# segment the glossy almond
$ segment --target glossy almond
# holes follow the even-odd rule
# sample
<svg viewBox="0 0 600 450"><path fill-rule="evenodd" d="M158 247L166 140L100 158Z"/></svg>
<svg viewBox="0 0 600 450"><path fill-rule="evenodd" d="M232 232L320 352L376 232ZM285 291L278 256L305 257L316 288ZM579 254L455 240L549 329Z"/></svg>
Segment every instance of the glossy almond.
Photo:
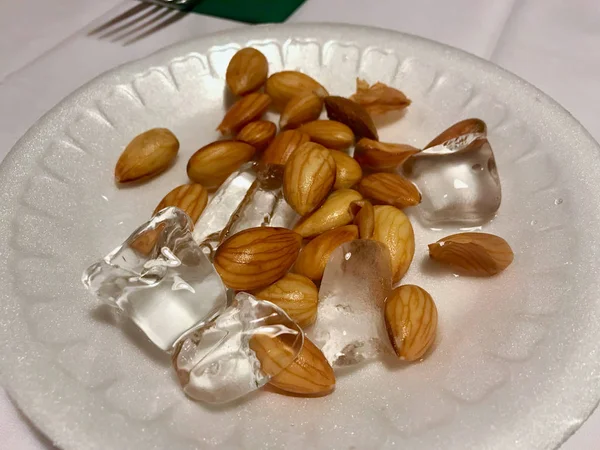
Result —
<svg viewBox="0 0 600 450"><path fill-rule="evenodd" d="M310 135L310 140L331 149L344 150L351 146L354 141L354 135L351 129L342 123L331 120L317 120L303 124L298 130Z"/></svg>
<svg viewBox="0 0 600 450"><path fill-rule="evenodd" d="M303 216L311 212L319 206L331 190L335 181L336 171L336 165L330 151L321 145L312 142L308 142L301 145L290 157L285 166L283 181L283 191L285 200L297 213Z"/></svg>
<svg viewBox="0 0 600 450"><path fill-rule="evenodd" d="M318 396L329 394L334 390L336 381L334 371L319 348L312 343L309 339L305 337L303 347L298 356L292 363L270 380L271 385L285 392L299 395Z"/></svg>
<svg viewBox="0 0 600 450"><path fill-rule="evenodd" d="M438 319L437 308L430 294L419 286L411 285L403 285L393 290L386 302L384 318L387 332L395 352L400 359L410 361L415 361L422 358L435 341Z"/></svg>
<svg viewBox="0 0 600 450"><path fill-rule="evenodd" d="M374 206L375 225L373 235L373 239L385 244L389 248L392 264L393 282L396 283L404 276L410 266L414 256L415 246L414 232L409 219L400 209L387 205Z"/></svg>
<svg viewBox="0 0 600 450"><path fill-rule="evenodd" d="M268 73L268 62L265 56L259 51L253 48L242 48L231 59L227 68L226 75L226 81L229 88L235 95L244 95L257 90L264 84L267 79Z"/></svg>
<svg viewBox="0 0 600 450"><path fill-rule="evenodd" d="M464 275L485 277L495 275L507 268L513 262L514 254L509 244L499 236L485 233L459 233L444 238L429 246L430 257L450 266L454 270Z"/></svg>
<svg viewBox="0 0 600 450"><path fill-rule="evenodd" d="M300 146L306 142L310 142L310 136L307 134L297 130L287 130L278 134L264 152L262 156L261 161L268 164L273 164L284 165L292 153Z"/></svg>
<svg viewBox="0 0 600 450"><path fill-rule="evenodd" d="M303 73L296 71L281 71L271 75L266 82L265 87L265 92L271 97L276 108L281 111L292 98L303 93L314 93L320 97L324 97L328 95L326 89L319 83L311 77Z"/></svg>
<svg viewBox="0 0 600 450"><path fill-rule="evenodd" d="M353 132L357 140L365 137L371 139L378 140L378 132L369 113L359 104L349 99L339 96L327 96L324 101L327 114L329 119L341 122L348 126Z"/></svg>
<svg viewBox="0 0 600 450"><path fill-rule="evenodd" d="M153 214L156 214L164 208L172 206L176 207L184 211L190 216L192 223L196 222L202 213L206 206L208 201L208 192L202 185L195 183L187 184L177 187L168 193L162 200L155 209Z"/></svg>
<svg viewBox="0 0 600 450"><path fill-rule="evenodd" d="M468 134L475 134L484 137L487 135L487 126L485 122L480 119L474 118L466 119L456 123L441 133L428 144L424 148L429 148L459 137Z"/></svg>
<svg viewBox="0 0 600 450"><path fill-rule="evenodd" d="M332 252L343 243L351 241L359 237L358 227L355 225L347 225L324 232L311 241L301 250L293 270L295 272L303 275L315 281L321 281L327 263Z"/></svg>
<svg viewBox="0 0 600 450"><path fill-rule="evenodd" d="M271 100L269 96L263 93L257 92L244 96L231 106L225 115L222 121L216 129L224 135L228 135L233 134L240 130L246 125L251 122L260 119L269 107Z"/></svg>
<svg viewBox="0 0 600 450"><path fill-rule="evenodd" d="M251 122L242 128L236 137L237 140L245 142L253 146L258 151L264 150L273 140L277 132L277 126L272 122L264 120Z"/></svg>
<svg viewBox="0 0 600 450"><path fill-rule="evenodd" d="M350 210L350 204L357 200L361 200L362 196L359 192L349 189L341 189L332 192L321 206L310 215L305 217L295 226L294 230L302 236L306 238L313 237L332 229L346 225L352 222L353 216Z"/></svg>
<svg viewBox="0 0 600 450"><path fill-rule="evenodd" d="M121 155L116 165L114 173L116 181L122 183L132 182L150 178L159 174L167 169L175 158L179 149L179 142L175 136L170 130L163 128L155 128L142 133L134 138L127 146Z"/></svg>
<svg viewBox="0 0 600 450"><path fill-rule="evenodd" d="M417 205L421 202L421 195L417 187L409 180L397 174L393 173L380 172L368 175L361 180L358 186L358 190L363 196L372 200L376 203L383 204L387 204L401 208Z"/></svg>
<svg viewBox="0 0 600 450"><path fill-rule="evenodd" d="M353 223L358 226L359 236L362 239L371 239L373 236L375 223L374 208L370 201L362 199L364 200L354 201L350 206L351 211L354 216L354 220Z"/></svg>
<svg viewBox="0 0 600 450"><path fill-rule="evenodd" d="M378 116L393 111L399 111L404 109L409 106L411 102L403 92L379 82L371 86L365 81L357 78L357 92L349 98L362 106L372 116Z"/></svg>
<svg viewBox="0 0 600 450"><path fill-rule="evenodd" d="M334 189L339 189L350 188L359 182L362 177L362 170L359 163L356 160L345 153L337 150L331 150L331 154L335 160L336 168L336 173Z"/></svg>
<svg viewBox="0 0 600 450"><path fill-rule="evenodd" d="M318 119L323 109L323 98L313 93L309 92L298 95L292 98L284 107L279 123L280 129L295 128L307 122Z"/></svg>
<svg viewBox="0 0 600 450"><path fill-rule="evenodd" d="M317 315L318 299L318 290L314 283L307 277L299 274L289 273L283 277L267 287L253 293L258 299L269 301L275 304L284 310L299 326L304 328L314 323Z"/></svg>
<svg viewBox="0 0 600 450"><path fill-rule="evenodd" d="M421 150L406 144L396 144L379 142L368 138L363 138L356 143L354 157L362 167L375 171L394 171L401 167L406 160L415 154L419 153Z"/></svg>
<svg viewBox="0 0 600 450"><path fill-rule="evenodd" d="M203 147L194 153L188 162L187 169L188 177L193 181L201 184L209 190L214 190L244 163L252 159L255 153L254 147L244 142L228 140L214 142Z"/></svg>
<svg viewBox="0 0 600 450"><path fill-rule="evenodd" d="M288 229L269 227L259 227L245 230L238 233L225 240L217 249L214 259L214 266L226 286L232 289L243 290L253 290L270 285L285 275L296 260L302 244L302 239L300 235Z"/></svg>

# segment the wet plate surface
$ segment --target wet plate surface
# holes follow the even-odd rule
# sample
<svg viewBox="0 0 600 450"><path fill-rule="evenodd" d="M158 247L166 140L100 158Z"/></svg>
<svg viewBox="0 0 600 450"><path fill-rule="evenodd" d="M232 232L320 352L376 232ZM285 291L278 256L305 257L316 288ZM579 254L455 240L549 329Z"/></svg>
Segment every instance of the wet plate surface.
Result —
<svg viewBox="0 0 600 450"><path fill-rule="evenodd" d="M26 134L0 168L0 187L4 196L0 208L1 299L0 332L3 344L0 360L3 381L28 416L62 448L180 448L220 446L230 448L277 448L285 441L287 448L386 448L462 449L553 448L574 431L590 413L600 397L599 248L600 205L595 201L600 170L598 146L570 115L536 89L491 64L441 45L396 33L357 27L304 25L248 28L186 42L101 77L68 98ZM233 52L249 43L265 52L274 71L300 68L317 78L332 94L351 95L357 77L388 83L404 91L414 101L400 122L378 124L381 140L423 147L445 128L462 119L478 116L488 124L487 136L495 157L491 182L496 168L502 183L502 203L496 217L481 229L507 238L515 252L513 267L493 279L460 278L427 263L427 245L458 229L450 223L442 230L428 228L421 212L411 210L416 239L415 261L403 282L421 285L435 298L439 314L439 334L434 352L424 362L408 366L392 364L386 358L340 371L336 393L319 399L299 399L262 390L223 408L193 403L180 390L168 356L146 341L136 325L113 326L119 318L93 300L80 284L80 271L122 242L147 219L166 192L186 181L185 166L191 153L217 137L215 130L224 111L224 71ZM155 126L171 128L182 144L175 166L151 183L118 190L111 171L123 147L136 134ZM415 176L429 177L435 158L419 169ZM467 160L458 167L470 170L483 162Z"/></svg>

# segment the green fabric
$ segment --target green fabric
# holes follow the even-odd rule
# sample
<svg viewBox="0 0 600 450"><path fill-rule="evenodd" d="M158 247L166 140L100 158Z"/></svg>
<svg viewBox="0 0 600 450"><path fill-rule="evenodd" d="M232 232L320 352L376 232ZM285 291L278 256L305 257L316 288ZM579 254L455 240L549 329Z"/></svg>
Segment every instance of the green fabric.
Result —
<svg viewBox="0 0 600 450"><path fill-rule="evenodd" d="M192 11L201 14L215 16L237 21L256 24L263 23L278 23L283 22L306 0L201 0L199 4L194 7Z"/></svg>

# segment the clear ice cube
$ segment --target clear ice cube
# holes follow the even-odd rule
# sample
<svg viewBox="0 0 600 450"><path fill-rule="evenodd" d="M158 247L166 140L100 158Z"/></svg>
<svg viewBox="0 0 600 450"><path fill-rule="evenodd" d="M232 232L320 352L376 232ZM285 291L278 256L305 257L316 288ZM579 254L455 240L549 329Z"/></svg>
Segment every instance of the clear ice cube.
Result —
<svg viewBox="0 0 600 450"><path fill-rule="evenodd" d="M163 350L169 351L180 336L194 326L211 320L226 307L227 299L225 287L210 261L192 237L190 217L178 208L170 207L162 210L149 221L137 229L126 241L84 272L82 280L87 289L104 302L124 312L148 337L153 343Z"/></svg>
<svg viewBox="0 0 600 450"><path fill-rule="evenodd" d="M492 148L486 136L485 123L476 119L471 119L455 125L444 132L431 142L436 144L411 157L404 165L404 174L416 184L422 193L422 202L417 207L420 218L426 226L435 227L442 225L473 226L480 225L492 219L501 205L501 185Z"/></svg>
<svg viewBox="0 0 600 450"><path fill-rule="evenodd" d="M371 360L391 350L385 328L383 306L392 286L392 276L390 256L386 246L378 242L370 240L355 240L343 244L332 253L325 269L319 293L319 309L316 323L307 334L314 343L321 348L325 356L333 367L348 366Z"/></svg>
<svg viewBox="0 0 600 450"><path fill-rule="evenodd" d="M225 403L243 396L259 388L295 360L302 347L304 339L302 330L284 311L272 303L257 299L251 295L243 292L237 294L230 306L214 320L191 331L181 339L173 355L173 364L184 392L191 398L209 403Z"/></svg>

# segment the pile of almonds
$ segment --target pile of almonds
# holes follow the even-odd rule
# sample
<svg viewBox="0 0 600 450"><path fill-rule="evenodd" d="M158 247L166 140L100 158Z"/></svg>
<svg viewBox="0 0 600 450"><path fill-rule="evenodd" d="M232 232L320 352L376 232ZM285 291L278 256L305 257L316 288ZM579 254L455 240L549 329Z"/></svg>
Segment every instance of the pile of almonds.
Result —
<svg viewBox="0 0 600 450"><path fill-rule="evenodd" d="M174 206L184 210L195 223L208 203L208 193L215 190L244 163L256 159L260 164L283 165L283 195L288 204L302 217L293 229L265 227L247 229L230 237L219 246L214 256L214 264L225 285L234 290L245 291L279 306L302 327L308 327L315 321L318 309L318 287L330 255L341 244L356 239L373 239L386 245L391 255L393 282L398 284L409 268L415 252L414 229L402 209L419 204L422 194L413 183L397 173L403 164L420 150L409 145L380 142L373 117L406 108L411 102L402 92L380 83L370 86L359 78L356 93L349 98L330 95L318 81L298 71L282 71L269 76L267 58L255 48L243 48L234 55L227 68L226 81L231 92L239 98L227 112L217 129L224 137L197 150L189 159L186 172L192 183L177 187L167 194L156 208L155 213L165 207ZM438 311L432 298L422 287L405 285L394 289L385 302L384 317L391 345L400 359L414 361L422 358L435 340ZM449 266L457 273L474 276L492 276L505 269L513 260L512 249L501 237L483 233L461 233L445 237L429 246L430 257ZM168 169L179 151L179 141L168 129L151 129L133 139L118 159L114 176L119 183L135 182L153 177ZM270 384L286 392L305 395L323 395L333 391L336 376L319 349L307 339L301 353L294 362L271 380ZM277 354L283 350L272 343L261 342L257 339L250 343L266 372L277 365ZM261 118L271 107L280 112L279 126ZM451 137L453 131L468 125L467 120L450 127L431 143ZM330 120L320 120L324 107ZM353 157L348 151L354 145Z"/></svg>

